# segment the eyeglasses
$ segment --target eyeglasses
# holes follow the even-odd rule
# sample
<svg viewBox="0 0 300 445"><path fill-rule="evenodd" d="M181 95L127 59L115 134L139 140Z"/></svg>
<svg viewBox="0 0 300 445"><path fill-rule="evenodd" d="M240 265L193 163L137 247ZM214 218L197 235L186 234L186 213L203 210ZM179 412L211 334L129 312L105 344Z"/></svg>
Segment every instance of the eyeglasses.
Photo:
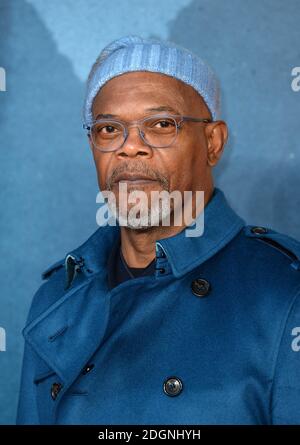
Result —
<svg viewBox="0 0 300 445"><path fill-rule="evenodd" d="M203 119L185 116L169 115L155 115L135 121L128 122L104 118L96 120L88 124L84 124L83 128L87 130L95 147L101 151L106 152L116 151L122 147L128 137L129 133L128 128L133 125L138 127L140 138L149 146L155 148L166 148L173 144L184 121L208 123L213 121L210 119Z"/></svg>

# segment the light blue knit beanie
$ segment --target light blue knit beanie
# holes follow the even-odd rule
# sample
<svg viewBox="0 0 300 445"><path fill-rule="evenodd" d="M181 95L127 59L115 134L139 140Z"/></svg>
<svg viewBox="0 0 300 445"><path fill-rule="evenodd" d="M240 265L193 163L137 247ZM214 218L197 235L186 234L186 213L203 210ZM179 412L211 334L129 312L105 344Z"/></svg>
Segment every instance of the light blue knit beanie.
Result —
<svg viewBox="0 0 300 445"><path fill-rule="evenodd" d="M106 82L114 77L127 72L138 71L147 71L165 74L176 78L193 87L202 97L206 103L211 113L214 120L218 119L220 111L220 89L218 81L212 69L200 58L188 50L171 42L154 39L145 39L135 35L129 35L116 40L107 45L101 52L93 66L88 77L86 93L83 112L84 123L87 124L93 120L92 109L93 100L101 88Z"/></svg>

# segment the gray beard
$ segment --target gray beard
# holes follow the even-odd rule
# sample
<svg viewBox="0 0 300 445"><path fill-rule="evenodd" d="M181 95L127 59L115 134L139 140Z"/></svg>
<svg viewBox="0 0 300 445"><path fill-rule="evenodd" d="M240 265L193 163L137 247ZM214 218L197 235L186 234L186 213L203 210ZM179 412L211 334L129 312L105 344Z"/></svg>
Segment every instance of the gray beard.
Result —
<svg viewBox="0 0 300 445"><path fill-rule="evenodd" d="M168 221L171 211L169 204L165 200L155 203L151 208L145 209L137 216L135 212L131 212L130 207L124 214L122 210L119 206L111 206L108 204L109 209L114 217L119 223L120 225L131 229L138 230L142 230L149 229L154 226L158 226L163 225L163 221Z"/></svg>

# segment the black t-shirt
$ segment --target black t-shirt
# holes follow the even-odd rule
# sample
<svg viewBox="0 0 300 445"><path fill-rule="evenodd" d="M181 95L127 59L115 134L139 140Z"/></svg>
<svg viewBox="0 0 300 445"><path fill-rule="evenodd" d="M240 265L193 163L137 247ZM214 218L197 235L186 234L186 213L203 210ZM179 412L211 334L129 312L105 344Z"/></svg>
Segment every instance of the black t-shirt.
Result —
<svg viewBox="0 0 300 445"><path fill-rule="evenodd" d="M121 250L120 241L120 236L114 244L108 260L108 282L110 289L114 288L116 286L126 280L143 276L154 274L155 271L156 261L155 257L145 268L137 268L129 267L126 262L122 254Z"/></svg>

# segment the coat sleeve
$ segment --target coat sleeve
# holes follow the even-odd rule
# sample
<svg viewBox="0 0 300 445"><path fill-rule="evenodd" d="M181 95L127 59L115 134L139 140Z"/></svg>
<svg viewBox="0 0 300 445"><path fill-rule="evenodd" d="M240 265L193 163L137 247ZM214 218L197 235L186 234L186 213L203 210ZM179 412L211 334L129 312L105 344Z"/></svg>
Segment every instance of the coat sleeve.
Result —
<svg viewBox="0 0 300 445"><path fill-rule="evenodd" d="M35 354L31 347L25 342L20 388L17 415L17 425L27 425L25 424L35 425L40 423L39 420L37 407L36 386L34 383L35 371L35 367L36 359Z"/></svg>
<svg viewBox="0 0 300 445"><path fill-rule="evenodd" d="M25 340L20 384L16 423L21 425L32 424L40 424L39 419L37 405L37 401L36 386L34 382L37 372L36 368L38 362L38 358L35 352L28 342ZM41 304L43 300L43 291L46 285L41 285L33 296L25 327L42 311Z"/></svg>
<svg viewBox="0 0 300 445"><path fill-rule="evenodd" d="M21 378L16 423L21 425L24 424L40 424L37 403L37 386L35 383L35 379L40 371L40 359L27 341L25 342ZM52 265L42 273L42 279L47 281L39 287L33 297L26 323L26 327L34 319L38 316L49 306L54 302L49 299L52 295L55 299L55 292L49 292L49 288L47 288L47 283L51 275L55 275L62 267L65 261L61 260ZM59 278L60 286L63 289L63 281Z"/></svg>
<svg viewBox="0 0 300 445"><path fill-rule="evenodd" d="M277 356L276 365L274 374L271 411L273 424L300 424L300 292L298 292L292 302L290 306L286 320L283 324Z"/></svg>
<svg viewBox="0 0 300 445"><path fill-rule="evenodd" d="M17 414L16 423L21 425L28 424L39 424L36 393L36 385L34 384L36 360L36 354L28 343L25 341L24 347L22 368L19 392ZM26 326L30 323L35 314L35 311L42 286L36 292L33 297L26 322Z"/></svg>

